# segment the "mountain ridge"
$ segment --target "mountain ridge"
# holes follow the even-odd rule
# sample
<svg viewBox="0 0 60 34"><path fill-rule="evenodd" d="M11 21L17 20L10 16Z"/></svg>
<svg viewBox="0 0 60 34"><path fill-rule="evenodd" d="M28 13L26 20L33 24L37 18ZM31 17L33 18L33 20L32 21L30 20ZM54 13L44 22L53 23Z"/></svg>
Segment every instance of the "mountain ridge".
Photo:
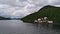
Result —
<svg viewBox="0 0 60 34"><path fill-rule="evenodd" d="M37 11L39 12L36 12L25 17L20 20L24 20L22 21L27 22L33 23L34 20L40 18L47 16L49 19L50 20L54 21L54 23L58 22L59 24L60 20L60 7L50 6L52 5L48 5L46 6L45 6L39 10Z"/></svg>

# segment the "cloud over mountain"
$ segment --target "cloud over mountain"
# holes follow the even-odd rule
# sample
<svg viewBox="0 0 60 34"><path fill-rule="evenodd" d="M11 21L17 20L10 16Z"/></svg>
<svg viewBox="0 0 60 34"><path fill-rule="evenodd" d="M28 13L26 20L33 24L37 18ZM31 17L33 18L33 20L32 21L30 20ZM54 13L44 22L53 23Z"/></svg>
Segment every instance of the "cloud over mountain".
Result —
<svg viewBox="0 0 60 34"><path fill-rule="evenodd" d="M53 4L51 5L59 4L60 3L59 0L0 0L0 16L11 17L23 17L27 15L37 11L38 10L42 7L48 4Z"/></svg>

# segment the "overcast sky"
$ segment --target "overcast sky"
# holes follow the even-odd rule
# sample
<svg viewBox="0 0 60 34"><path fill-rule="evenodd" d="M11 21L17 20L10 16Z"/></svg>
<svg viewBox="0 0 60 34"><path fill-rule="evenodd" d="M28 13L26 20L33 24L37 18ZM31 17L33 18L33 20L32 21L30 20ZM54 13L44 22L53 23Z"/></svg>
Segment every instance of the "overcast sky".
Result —
<svg viewBox="0 0 60 34"><path fill-rule="evenodd" d="M20 17L20 18L30 14L36 12L37 11L42 7L46 5L53 5L60 6L60 0L0 0L0 16L9 17Z"/></svg>

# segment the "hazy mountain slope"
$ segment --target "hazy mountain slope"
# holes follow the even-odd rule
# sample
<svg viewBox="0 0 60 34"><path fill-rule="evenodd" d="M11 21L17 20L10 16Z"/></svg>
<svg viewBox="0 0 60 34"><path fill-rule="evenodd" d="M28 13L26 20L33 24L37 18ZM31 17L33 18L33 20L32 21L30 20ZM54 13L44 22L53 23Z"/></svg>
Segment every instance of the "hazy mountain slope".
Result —
<svg viewBox="0 0 60 34"><path fill-rule="evenodd" d="M0 16L0 20L10 20L12 18L8 18Z"/></svg>

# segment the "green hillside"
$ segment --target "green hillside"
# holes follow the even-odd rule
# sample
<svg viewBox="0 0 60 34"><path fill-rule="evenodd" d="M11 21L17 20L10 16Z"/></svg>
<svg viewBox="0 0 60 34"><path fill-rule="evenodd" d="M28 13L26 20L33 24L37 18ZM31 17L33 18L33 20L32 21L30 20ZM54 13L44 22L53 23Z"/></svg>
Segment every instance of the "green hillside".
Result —
<svg viewBox="0 0 60 34"><path fill-rule="evenodd" d="M21 19L22 20L25 22L32 23L33 23L34 20L38 18L43 18L41 17L47 16L49 20L53 20L55 24L56 23L60 23L60 7L58 7L47 5L49 6L45 6L39 10L39 11L29 15Z"/></svg>

